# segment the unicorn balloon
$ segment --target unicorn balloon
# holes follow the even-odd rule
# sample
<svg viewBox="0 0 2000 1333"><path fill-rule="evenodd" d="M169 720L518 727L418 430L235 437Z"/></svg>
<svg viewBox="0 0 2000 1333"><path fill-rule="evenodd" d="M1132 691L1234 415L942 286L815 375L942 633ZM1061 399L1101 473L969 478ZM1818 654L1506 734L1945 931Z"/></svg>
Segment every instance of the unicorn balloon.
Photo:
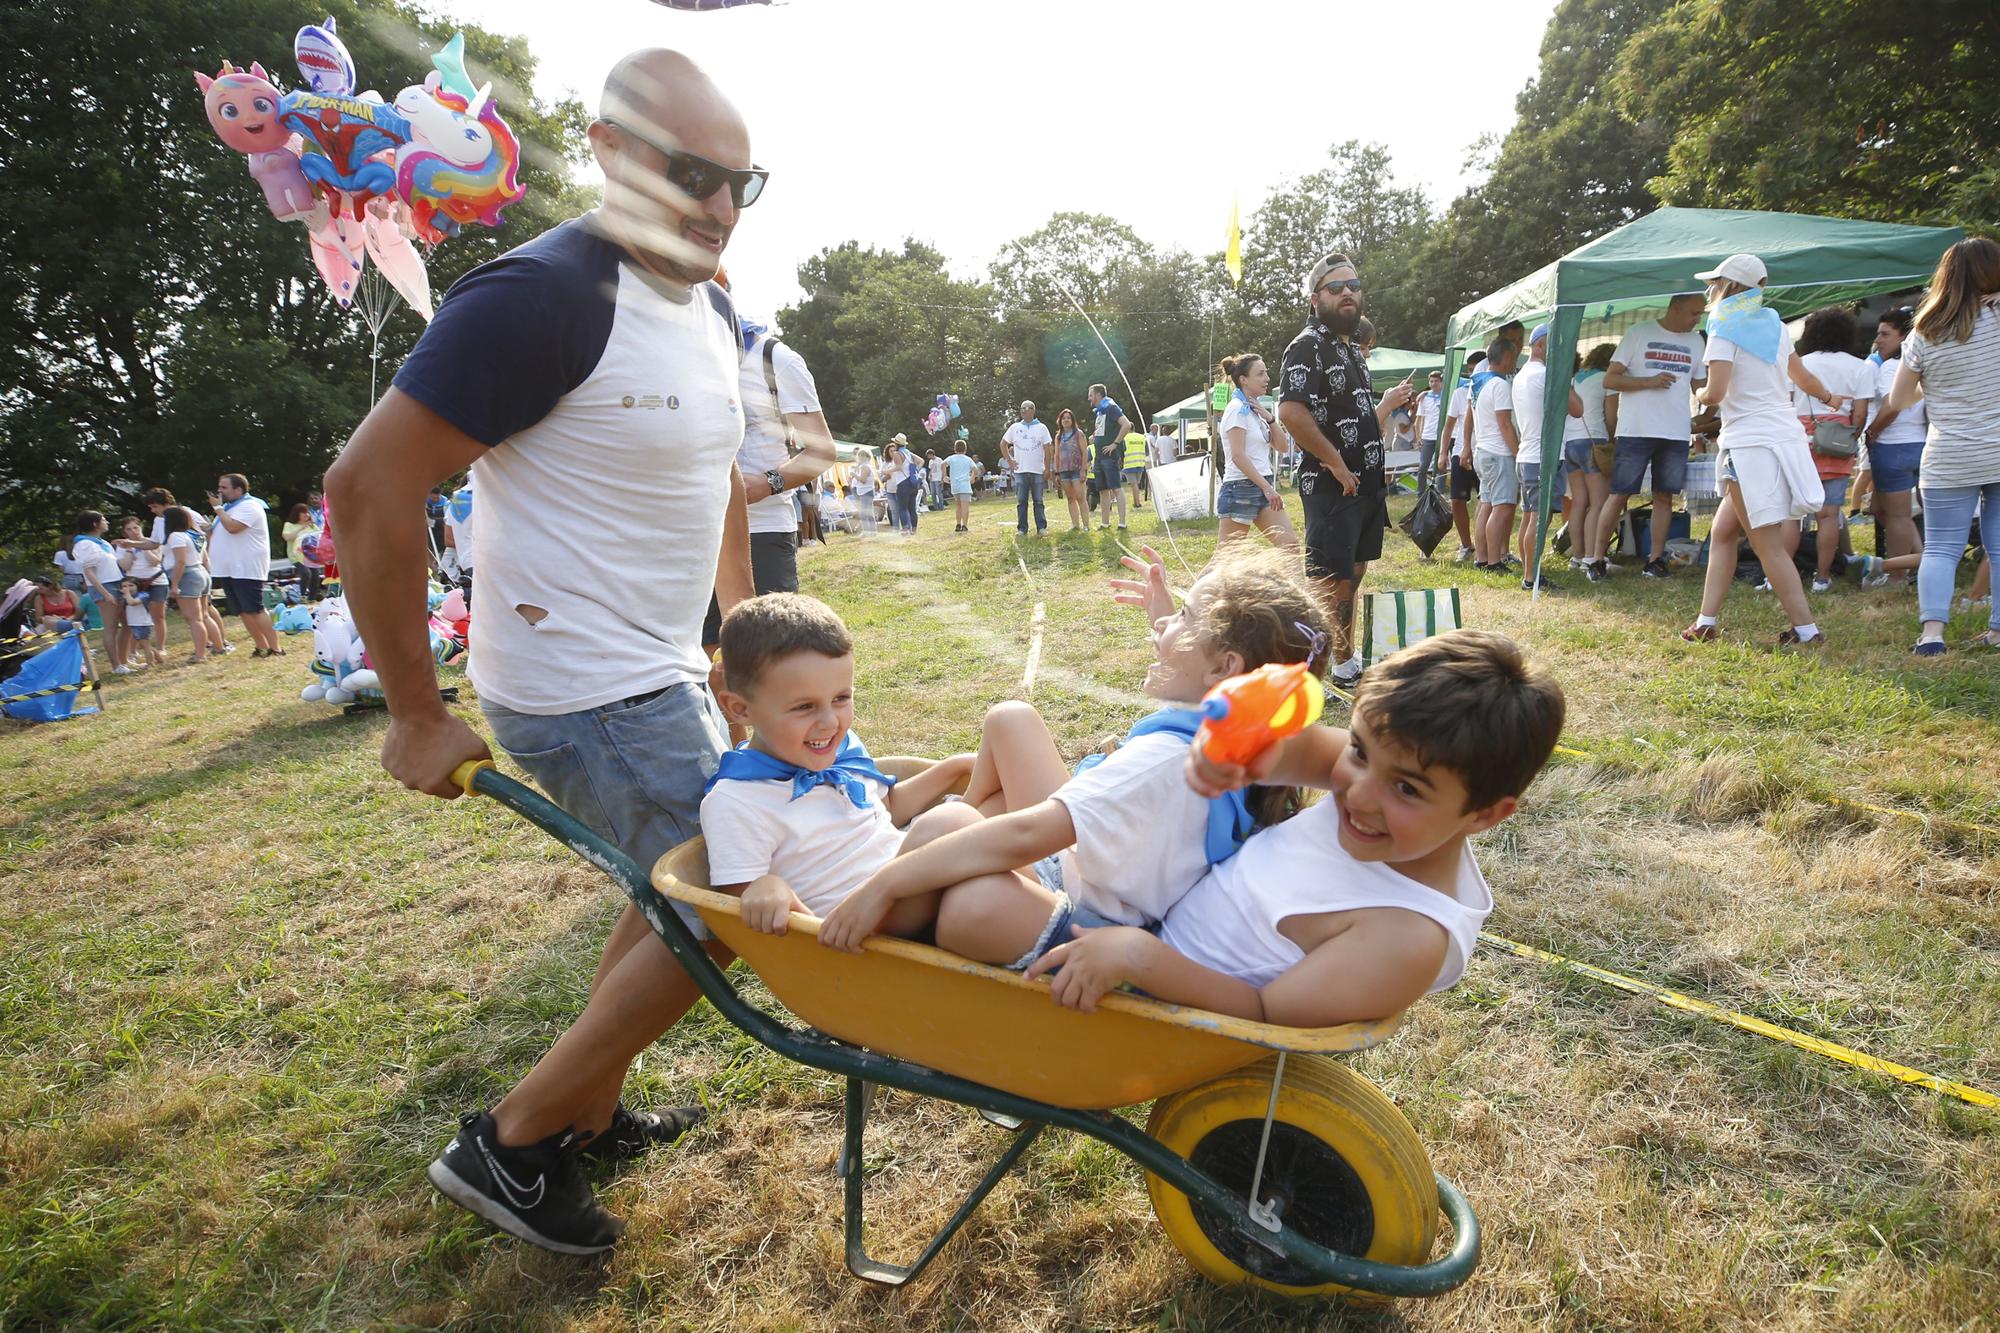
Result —
<svg viewBox="0 0 2000 1333"><path fill-rule="evenodd" d="M410 138L395 154L396 193L407 202L418 235L433 242L454 234L466 223L500 226L503 209L526 195L517 178L520 155L518 141L490 99L490 84L468 95L452 90L443 72L433 72L423 84L405 88L396 98L395 111L410 125Z"/></svg>

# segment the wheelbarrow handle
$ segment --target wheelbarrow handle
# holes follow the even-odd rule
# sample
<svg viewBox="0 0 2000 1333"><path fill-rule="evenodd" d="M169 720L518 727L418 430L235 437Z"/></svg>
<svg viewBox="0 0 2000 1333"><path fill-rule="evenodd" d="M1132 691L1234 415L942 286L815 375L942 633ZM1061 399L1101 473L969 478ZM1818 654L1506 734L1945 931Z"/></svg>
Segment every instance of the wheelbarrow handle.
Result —
<svg viewBox="0 0 2000 1333"><path fill-rule="evenodd" d="M469 796L474 794L478 776L482 770L498 771L496 762L490 758L465 761L455 768L451 776L451 782Z"/></svg>

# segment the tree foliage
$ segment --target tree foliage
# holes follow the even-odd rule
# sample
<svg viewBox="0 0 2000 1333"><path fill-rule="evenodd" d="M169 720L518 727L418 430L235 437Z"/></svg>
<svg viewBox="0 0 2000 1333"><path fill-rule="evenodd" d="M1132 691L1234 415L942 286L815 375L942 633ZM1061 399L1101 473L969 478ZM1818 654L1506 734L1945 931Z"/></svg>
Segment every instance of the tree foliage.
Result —
<svg viewBox="0 0 2000 1333"><path fill-rule="evenodd" d="M0 544L15 546L62 530L79 507L129 511L139 488L159 483L198 496L221 470L243 470L262 494L295 498L315 479L368 407L368 339L357 316L336 306L312 269L302 228L270 218L243 161L210 132L191 72L259 59L284 87L300 8L267 0L215 5L178 0L124 6L103 0L44 0L0 9L0 45L33 56L17 65L9 121L0 135L0 447ZM524 42L466 27L467 61L476 79L493 79L525 151L520 177L530 192L497 231L473 226L431 254L431 284L440 294L457 274L577 211L566 166L580 152L585 115L575 102L547 108L527 99L535 64ZM420 78L454 26L379 0L335 0L306 16L335 15L366 86L393 93ZM385 354L406 350L421 328L414 314L400 311L384 335Z"/></svg>

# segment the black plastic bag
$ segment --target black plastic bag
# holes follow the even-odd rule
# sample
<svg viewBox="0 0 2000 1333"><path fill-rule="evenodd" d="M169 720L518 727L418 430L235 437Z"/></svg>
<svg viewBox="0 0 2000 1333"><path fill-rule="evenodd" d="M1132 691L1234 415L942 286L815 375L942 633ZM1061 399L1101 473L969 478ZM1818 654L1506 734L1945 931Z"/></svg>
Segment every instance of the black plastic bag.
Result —
<svg viewBox="0 0 2000 1333"><path fill-rule="evenodd" d="M1398 526L1428 560L1454 524L1449 502L1436 484L1425 484L1420 487L1417 503Z"/></svg>

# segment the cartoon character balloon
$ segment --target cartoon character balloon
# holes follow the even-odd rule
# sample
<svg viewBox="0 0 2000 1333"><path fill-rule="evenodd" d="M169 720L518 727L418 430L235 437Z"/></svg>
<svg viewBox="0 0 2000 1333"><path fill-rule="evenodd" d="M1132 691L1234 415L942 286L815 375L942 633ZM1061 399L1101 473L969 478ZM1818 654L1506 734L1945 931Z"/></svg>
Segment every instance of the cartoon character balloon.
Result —
<svg viewBox="0 0 2000 1333"><path fill-rule="evenodd" d="M398 294L424 318L431 318L432 304L424 258L413 242L436 244L470 223L500 226L503 209L526 195L518 179L520 145L485 88L476 88L464 69L463 34L456 34L431 60L436 70L386 104L374 91L354 93L360 78L332 18L299 29L293 49L306 88L282 92L258 63L243 71L226 62L218 75L195 74L209 122L226 146L243 154L273 216L305 225L316 270L341 305L351 303L370 255Z"/></svg>
<svg viewBox="0 0 2000 1333"><path fill-rule="evenodd" d="M324 95L341 96L353 93L356 83L356 71L352 57L336 33L336 20L329 15L321 25L307 25L300 28L295 38L294 52L296 64L310 91Z"/></svg>

